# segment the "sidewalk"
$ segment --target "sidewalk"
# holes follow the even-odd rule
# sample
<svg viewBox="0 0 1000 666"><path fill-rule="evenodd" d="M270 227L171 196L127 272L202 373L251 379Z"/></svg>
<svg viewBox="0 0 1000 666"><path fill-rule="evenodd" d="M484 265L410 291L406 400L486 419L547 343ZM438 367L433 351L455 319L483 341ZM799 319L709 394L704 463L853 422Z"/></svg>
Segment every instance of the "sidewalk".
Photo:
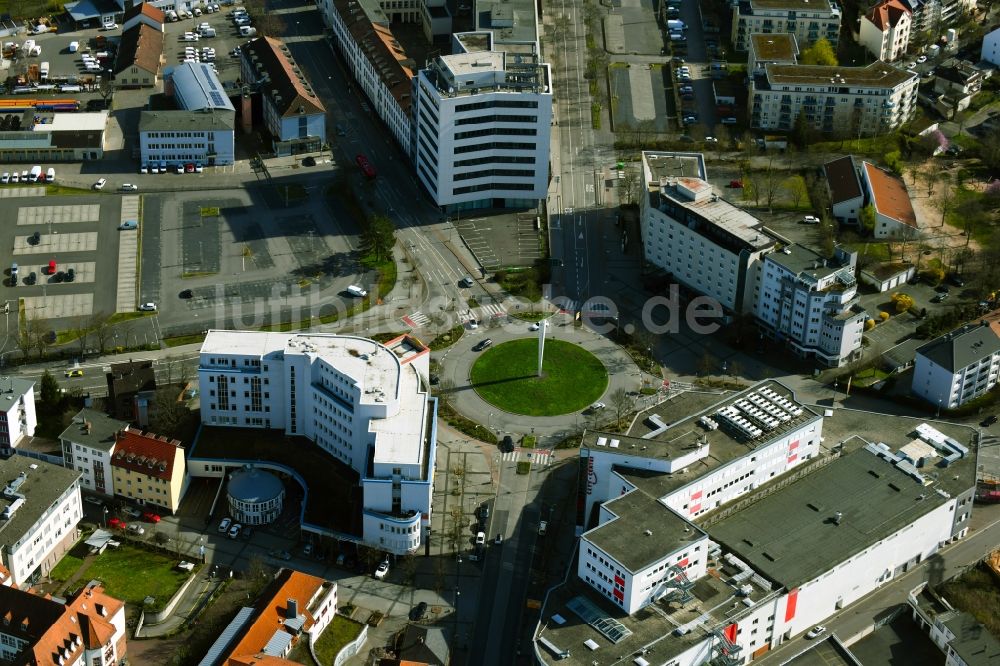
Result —
<svg viewBox="0 0 1000 666"><path fill-rule="evenodd" d="M214 581L210 576L199 572L199 579L192 583L172 613L164 622L154 625L144 624L135 634L135 638L153 638L168 635L180 629L185 622L194 617L202 610L207 603L212 593L223 581ZM210 572L212 567L205 565L201 572Z"/></svg>

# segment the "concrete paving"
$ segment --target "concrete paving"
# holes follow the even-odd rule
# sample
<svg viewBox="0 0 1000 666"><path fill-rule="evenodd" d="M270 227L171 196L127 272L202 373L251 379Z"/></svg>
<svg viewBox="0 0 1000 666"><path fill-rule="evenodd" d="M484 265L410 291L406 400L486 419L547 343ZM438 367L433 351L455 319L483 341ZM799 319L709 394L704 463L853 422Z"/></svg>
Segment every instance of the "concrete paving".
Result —
<svg viewBox="0 0 1000 666"><path fill-rule="evenodd" d="M0 191L0 198L17 198L38 197L45 196L46 192L45 188L41 187L30 187L4 186Z"/></svg>
<svg viewBox="0 0 1000 666"><path fill-rule="evenodd" d="M19 209L16 222L18 226L30 225L39 226L50 224L86 223L100 221L100 204L80 204L78 205L53 205L24 208Z"/></svg>
<svg viewBox="0 0 1000 666"><path fill-rule="evenodd" d="M29 240L30 236L16 236L14 240L13 255L42 254L93 251L97 250L98 232L76 232L60 234L41 235L37 244L32 244Z"/></svg>
<svg viewBox="0 0 1000 666"><path fill-rule="evenodd" d="M90 292L80 294L58 295L49 295L26 297L22 299L25 317L29 319L55 319L73 317L86 316L93 313L93 305L94 295Z"/></svg>
<svg viewBox="0 0 1000 666"><path fill-rule="evenodd" d="M121 196L121 206L120 223L132 220L139 221L141 228L134 230L123 230L119 232L119 246L118 253L115 312L133 312L137 306L137 283L139 252L139 243L142 232L140 214L140 195L135 195Z"/></svg>

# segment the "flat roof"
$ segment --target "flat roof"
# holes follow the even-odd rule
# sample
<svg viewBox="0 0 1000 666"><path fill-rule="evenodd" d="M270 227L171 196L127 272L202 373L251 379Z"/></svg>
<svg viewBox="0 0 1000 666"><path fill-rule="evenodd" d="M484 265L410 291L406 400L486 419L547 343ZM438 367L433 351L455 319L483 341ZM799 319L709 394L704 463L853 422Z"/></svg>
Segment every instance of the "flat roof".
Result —
<svg viewBox="0 0 1000 666"><path fill-rule="evenodd" d="M828 266L826 259L812 249L794 243L784 247L779 251L769 254L768 258L796 275L807 274L816 279L820 279L841 270L842 266Z"/></svg>
<svg viewBox="0 0 1000 666"><path fill-rule="evenodd" d="M737 555L757 571L788 589L793 589L819 576L947 502L955 495L932 480L933 469L921 468L919 479L900 465L863 447L842 455L828 464L705 528L713 539ZM939 468L938 475L950 477L954 470ZM966 489L975 485L974 474Z"/></svg>
<svg viewBox="0 0 1000 666"><path fill-rule="evenodd" d="M59 435L60 439L83 445L89 448L107 452L113 447L116 441L115 434L129 426L128 422L115 419L102 412L84 407L73 418L71 424Z"/></svg>
<svg viewBox="0 0 1000 666"><path fill-rule="evenodd" d="M894 87L917 77L916 73L906 72L884 62L878 61L867 66L859 67L808 65L766 64L765 69L770 84L809 85L818 85L836 88L844 86L887 88Z"/></svg>
<svg viewBox="0 0 1000 666"><path fill-rule="evenodd" d="M235 111L219 110L207 113L198 111L175 110L155 111L144 111L140 113L139 132L164 131L208 131L231 130L235 129Z"/></svg>
<svg viewBox="0 0 1000 666"><path fill-rule="evenodd" d="M454 76L462 76L480 73L486 71L500 71L504 69L504 53L495 51L475 51L441 56L441 60Z"/></svg>
<svg viewBox="0 0 1000 666"><path fill-rule="evenodd" d="M107 126L109 111L99 111L97 112L63 113L53 113L50 122L37 124L33 127L33 131L44 131L57 132L68 131L72 132L85 131L104 131Z"/></svg>
<svg viewBox="0 0 1000 666"><path fill-rule="evenodd" d="M622 496L603 503L603 507L615 514L617 518L612 519L586 532L583 536L620 563L631 572L638 572L667 554L675 551L686 545L705 538L705 534L654 498L639 490L635 490Z"/></svg>
<svg viewBox="0 0 1000 666"><path fill-rule="evenodd" d="M750 3L753 8L766 9L784 9L800 11L812 11L827 12L831 11L831 3L827 0L750 0Z"/></svg>
<svg viewBox="0 0 1000 666"><path fill-rule="evenodd" d="M708 176L703 154L690 152L643 151L642 155L643 161L648 169L652 179L656 180L669 177L679 177L696 178L707 181Z"/></svg>
<svg viewBox="0 0 1000 666"><path fill-rule="evenodd" d="M752 34L750 38L755 58L759 60L775 61L780 60L788 60L794 62L798 50L795 38L791 33L770 33L766 34Z"/></svg>
<svg viewBox="0 0 1000 666"><path fill-rule="evenodd" d="M527 42L538 44L538 27L536 21L536 6L533 0L477 0L474 5L477 30L488 30L494 33L494 45L508 44L512 46ZM494 47L498 50L505 50L504 47Z"/></svg>
<svg viewBox="0 0 1000 666"><path fill-rule="evenodd" d="M81 474L75 470L21 456L14 456L6 460L0 461L0 485L6 487L16 480L22 474L26 475L24 480L15 491L25 496L25 500L9 520L0 519L0 545L8 549L16 548L18 543L64 493L80 478ZM0 493L0 511L5 510L12 505L12 501Z"/></svg>
<svg viewBox="0 0 1000 666"><path fill-rule="evenodd" d="M581 448L596 451L616 451L624 455L662 460L670 460L689 454L695 447L708 444L709 454L688 466L684 472L675 474L649 473L640 470L617 468L618 473L652 497L662 497L696 480L705 474L781 437L790 430L820 419L820 414L799 403L790 389L773 379L753 385L742 391L724 396L716 394L684 393L640 414L628 435L623 435L594 431L585 433ZM770 389L802 409L802 413L777 428L754 440L745 440L726 428L707 430L697 423L702 416L710 416L762 389ZM652 430L647 418L654 414L670 426L653 438L645 438ZM617 440L617 447L611 446Z"/></svg>

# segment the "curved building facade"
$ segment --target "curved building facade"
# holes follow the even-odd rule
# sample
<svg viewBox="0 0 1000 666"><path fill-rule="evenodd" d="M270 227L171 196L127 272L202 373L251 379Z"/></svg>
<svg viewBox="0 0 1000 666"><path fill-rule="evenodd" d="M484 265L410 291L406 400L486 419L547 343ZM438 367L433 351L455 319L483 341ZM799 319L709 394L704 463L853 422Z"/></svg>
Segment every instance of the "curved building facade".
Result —
<svg viewBox="0 0 1000 666"><path fill-rule="evenodd" d="M282 512L285 489L283 483L277 476L262 470L252 468L236 471L230 477L227 492L229 511L234 520L245 525L261 525L268 524L276 520Z"/></svg>

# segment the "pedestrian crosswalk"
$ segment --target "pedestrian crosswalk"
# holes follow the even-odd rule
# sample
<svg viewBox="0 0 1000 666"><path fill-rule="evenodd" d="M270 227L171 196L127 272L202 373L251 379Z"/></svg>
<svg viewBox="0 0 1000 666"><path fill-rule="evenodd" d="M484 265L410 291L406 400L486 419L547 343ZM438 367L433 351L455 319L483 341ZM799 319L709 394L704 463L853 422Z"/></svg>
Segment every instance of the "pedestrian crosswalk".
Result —
<svg viewBox="0 0 1000 666"><path fill-rule="evenodd" d="M519 448L514 451L502 454L502 460L510 462L531 462L540 466L547 466L554 462L554 453L552 450L538 449L523 449Z"/></svg>
<svg viewBox="0 0 1000 666"><path fill-rule="evenodd" d="M554 302L560 309L561 313L574 313L578 311L580 305L579 301L566 298L557 298Z"/></svg>
<svg viewBox="0 0 1000 666"><path fill-rule="evenodd" d="M425 325L430 322L430 318L425 314L420 311L417 311L409 315L402 317L403 323L412 328L417 328Z"/></svg>
<svg viewBox="0 0 1000 666"><path fill-rule="evenodd" d="M501 317L506 316L506 309L500 304L487 304L480 307L480 318L483 320L489 319L495 317Z"/></svg>

